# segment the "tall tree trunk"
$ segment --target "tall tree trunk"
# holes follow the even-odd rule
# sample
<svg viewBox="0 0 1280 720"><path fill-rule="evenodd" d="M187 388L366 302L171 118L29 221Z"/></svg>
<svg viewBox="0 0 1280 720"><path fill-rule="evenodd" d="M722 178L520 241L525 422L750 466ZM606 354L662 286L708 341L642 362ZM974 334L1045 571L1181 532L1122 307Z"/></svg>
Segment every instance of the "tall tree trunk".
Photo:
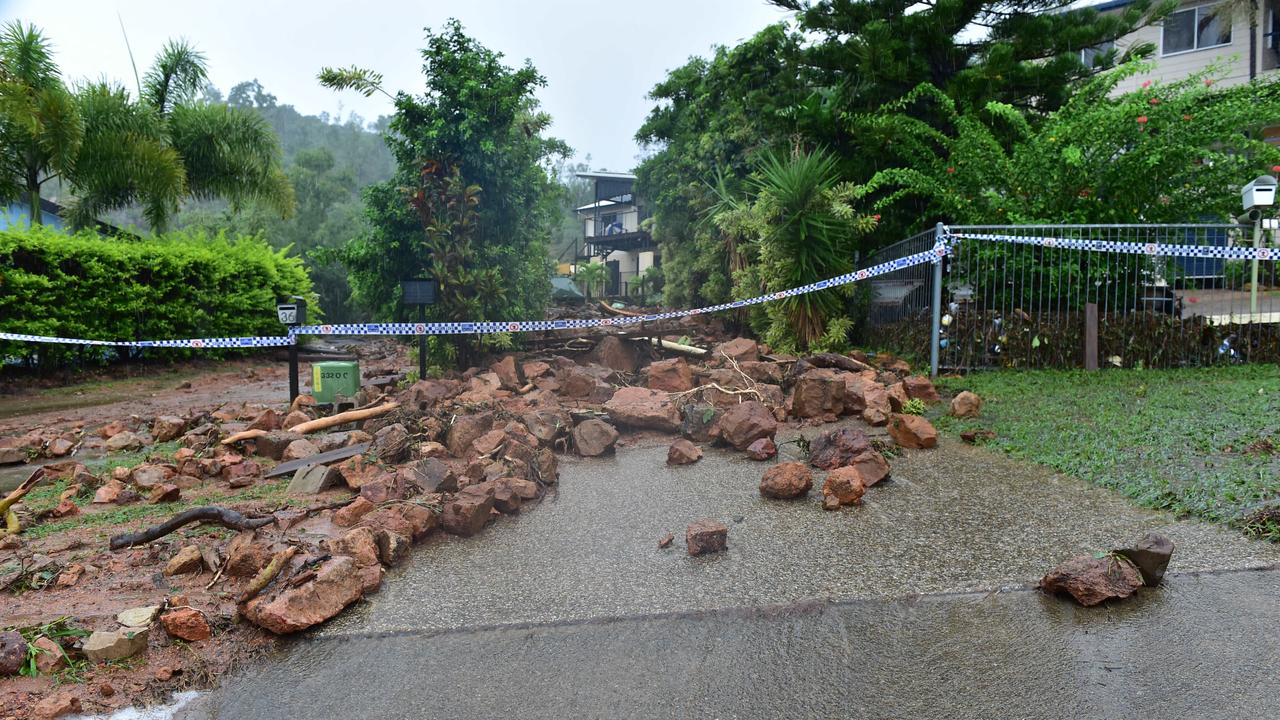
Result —
<svg viewBox="0 0 1280 720"><path fill-rule="evenodd" d="M1258 28L1259 30L1258 16L1260 12L1260 8L1256 6L1250 9L1250 14L1249 65L1249 77L1250 81L1254 80L1257 74L1258 56Z"/></svg>
<svg viewBox="0 0 1280 720"><path fill-rule="evenodd" d="M29 164L27 171L27 181L28 200L30 207L30 222L33 227L42 224L42 214L40 204L40 185L38 177L38 170L34 164Z"/></svg>

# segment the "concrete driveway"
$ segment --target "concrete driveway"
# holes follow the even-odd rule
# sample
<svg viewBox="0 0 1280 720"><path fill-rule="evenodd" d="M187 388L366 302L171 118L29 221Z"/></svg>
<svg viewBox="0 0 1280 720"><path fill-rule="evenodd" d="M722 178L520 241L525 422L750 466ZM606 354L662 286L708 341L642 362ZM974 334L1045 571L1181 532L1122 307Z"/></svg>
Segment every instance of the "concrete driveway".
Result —
<svg viewBox="0 0 1280 720"><path fill-rule="evenodd" d="M1079 717L1255 717L1280 710L1280 632L1279 573L1280 547L1246 540L1230 530L1135 508L1116 495L980 449L945 441L942 447L893 460L893 479L868 490L863 507L823 513L818 492L796 502L765 501L756 490L765 465L714 449L693 467L666 468L666 445L620 448L615 459L564 461L559 490L523 516L502 519L476 538L432 540L374 599L320 630L290 643L279 657L231 679L178 714L185 718L488 718ZM1085 610L1029 589L1047 569L1072 554L1108 549L1149 529L1168 534L1178 546L1165 585L1120 604ZM683 549L683 527L705 515L730 526L728 552L691 559ZM677 533L675 547L659 551L655 542L666 532Z"/></svg>

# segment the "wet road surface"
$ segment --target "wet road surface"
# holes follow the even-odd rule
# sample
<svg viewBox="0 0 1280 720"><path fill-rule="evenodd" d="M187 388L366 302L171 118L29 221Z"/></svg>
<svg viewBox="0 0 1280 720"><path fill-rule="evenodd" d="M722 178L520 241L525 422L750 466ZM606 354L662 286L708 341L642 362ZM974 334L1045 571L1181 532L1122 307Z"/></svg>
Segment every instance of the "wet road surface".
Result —
<svg viewBox="0 0 1280 720"><path fill-rule="evenodd" d="M1280 708L1280 602L1280 570L1255 570L1280 563L1280 547L1245 540L1231 530L1135 508L1114 494L979 449L946 442L942 449L894 459L894 479L868 490L863 507L824 513L818 495L796 502L764 501L756 490L764 465L712 449L693 467L665 468L666 445L620 449L616 459L563 462L559 490L523 516L503 519L477 538L430 541L371 601L286 648L278 659L237 677L178 716L190 718L292 717L473 718L512 717L1251 717ZM1123 604L1086 610L1027 589L1052 565L1072 554L1107 549L1148 529L1164 532L1178 544L1167 585ZM730 525L728 553L689 559L683 548L683 525L705 515ZM676 532L676 547L658 551L655 541L666 532Z"/></svg>

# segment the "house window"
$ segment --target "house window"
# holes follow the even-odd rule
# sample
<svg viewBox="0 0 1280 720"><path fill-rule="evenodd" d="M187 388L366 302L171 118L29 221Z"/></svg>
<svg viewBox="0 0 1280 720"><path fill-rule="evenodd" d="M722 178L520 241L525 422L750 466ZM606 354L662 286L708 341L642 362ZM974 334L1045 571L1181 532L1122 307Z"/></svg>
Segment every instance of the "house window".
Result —
<svg viewBox="0 0 1280 720"><path fill-rule="evenodd" d="M1115 45L1114 41L1107 41L1098 45L1082 49L1080 52L1082 62L1086 68L1091 68L1101 64L1103 58L1115 49Z"/></svg>
<svg viewBox="0 0 1280 720"><path fill-rule="evenodd" d="M1231 44L1231 19L1228 14L1214 15L1219 5L1206 5L1173 13L1164 21L1162 54L1167 55Z"/></svg>

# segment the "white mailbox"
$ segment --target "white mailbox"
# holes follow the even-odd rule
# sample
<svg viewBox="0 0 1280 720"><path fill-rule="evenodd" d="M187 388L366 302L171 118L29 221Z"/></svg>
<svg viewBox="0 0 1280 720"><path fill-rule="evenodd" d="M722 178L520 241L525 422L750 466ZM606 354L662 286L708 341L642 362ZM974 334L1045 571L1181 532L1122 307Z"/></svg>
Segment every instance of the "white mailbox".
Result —
<svg viewBox="0 0 1280 720"><path fill-rule="evenodd" d="M1246 212L1259 207L1270 206L1274 205L1277 187L1277 179L1271 176L1260 176L1242 188L1242 206Z"/></svg>

